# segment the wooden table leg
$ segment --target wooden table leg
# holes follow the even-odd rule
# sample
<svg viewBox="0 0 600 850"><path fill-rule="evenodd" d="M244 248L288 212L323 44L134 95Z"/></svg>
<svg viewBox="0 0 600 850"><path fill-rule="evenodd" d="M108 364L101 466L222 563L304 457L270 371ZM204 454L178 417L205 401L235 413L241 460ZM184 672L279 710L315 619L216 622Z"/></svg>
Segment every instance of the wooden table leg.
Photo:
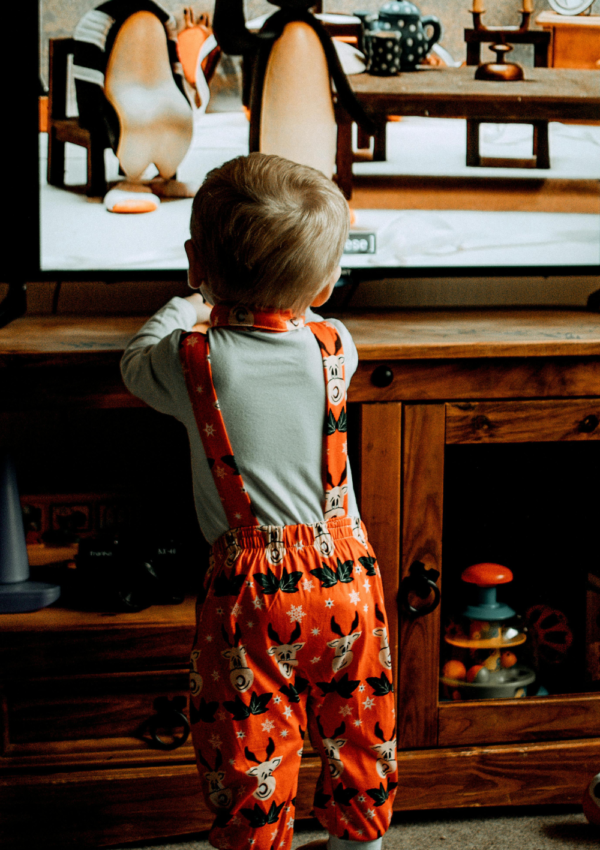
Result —
<svg viewBox="0 0 600 850"><path fill-rule="evenodd" d="M467 119L466 125L467 135L467 147L466 162L467 166L481 166L481 160L479 150L479 130L481 121L474 119Z"/></svg>
<svg viewBox="0 0 600 850"><path fill-rule="evenodd" d="M536 159L536 168L542 168L546 169L550 168L549 146L548 121L533 121L533 152Z"/></svg>
<svg viewBox="0 0 600 850"><path fill-rule="evenodd" d="M336 111L337 129L337 152L336 157L337 183L343 193L348 200L352 197L352 123L349 116L341 110Z"/></svg>
<svg viewBox="0 0 600 850"><path fill-rule="evenodd" d="M387 119L385 115L383 120L378 122L374 138L373 161L386 161L387 157L387 138L386 134L387 128Z"/></svg>

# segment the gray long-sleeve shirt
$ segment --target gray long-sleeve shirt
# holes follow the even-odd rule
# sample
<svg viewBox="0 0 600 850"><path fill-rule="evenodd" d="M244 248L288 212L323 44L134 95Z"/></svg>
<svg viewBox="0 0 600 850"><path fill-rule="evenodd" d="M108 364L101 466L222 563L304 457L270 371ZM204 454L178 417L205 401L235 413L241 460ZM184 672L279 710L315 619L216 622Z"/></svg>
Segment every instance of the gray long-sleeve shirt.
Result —
<svg viewBox="0 0 600 850"><path fill-rule="evenodd" d="M321 354L317 341L308 327L282 333L214 328L209 331L212 374L222 413L235 457L259 523L277 526L316 522L323 519L322 443L325 408L325 388ZM130 391L158 411L175 416L187 429L190 442L194 498L199 523L205 537L211 544L228 529L228 523L208 465L188 394L179 357L180 332L191 330L196 320L195 310L186 299L175 297L153 316L129 342L121 362L123 380ZM329 319L340 335L344 350L347 387L358 363L358 355L350 334L339 320ZM358 516L350 469L348 464L348 514ZM305 321L322 321L321 317L308 310Z"/></svg>

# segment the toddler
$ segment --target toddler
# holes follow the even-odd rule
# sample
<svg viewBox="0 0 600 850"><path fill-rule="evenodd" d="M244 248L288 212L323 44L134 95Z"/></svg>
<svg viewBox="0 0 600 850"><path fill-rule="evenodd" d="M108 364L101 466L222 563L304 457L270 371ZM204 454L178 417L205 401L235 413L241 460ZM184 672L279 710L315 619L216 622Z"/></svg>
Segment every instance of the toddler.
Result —
<svg viewBox="0 0 600 850"><path fill-rule="evenodd" d="M204 796L215 817L209 839L218 850L290 850L303 741L306 729L323 763L314 800L314 813L329 834L328 850L378 850L390 822L397 777L395 712L386 618L380 573L357 509L346 445L346 392L357 365L357 351L345 326L337 320L324 321L310 309L326 303L340 274L339 264L349 227L348 205L336 186L316 170L273 156L257 153L232 160L209 174L192 203L191 239L186 242L190 282L213 307L211 312L200 294L170 300L130 341L121 364L127 388L157 410L173 415L186 426L189 436L196 508L200 526L212 549L191 657L191 729ZM192 330L211 316L207 334Z"/></svg>

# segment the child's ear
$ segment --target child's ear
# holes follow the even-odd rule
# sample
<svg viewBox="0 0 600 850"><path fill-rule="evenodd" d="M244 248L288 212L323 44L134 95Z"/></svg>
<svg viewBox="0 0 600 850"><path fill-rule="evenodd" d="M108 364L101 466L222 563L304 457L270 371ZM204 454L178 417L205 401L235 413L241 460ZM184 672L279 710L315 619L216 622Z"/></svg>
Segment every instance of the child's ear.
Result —
<svg viewBox="0 0 600 850"><path fill-rule="evenodd" d="M198 290L206 279L204 266L201 257L195 244L189 238L185 243L185 248L189 266L188 277L188 283L191 289Z"/></svg>

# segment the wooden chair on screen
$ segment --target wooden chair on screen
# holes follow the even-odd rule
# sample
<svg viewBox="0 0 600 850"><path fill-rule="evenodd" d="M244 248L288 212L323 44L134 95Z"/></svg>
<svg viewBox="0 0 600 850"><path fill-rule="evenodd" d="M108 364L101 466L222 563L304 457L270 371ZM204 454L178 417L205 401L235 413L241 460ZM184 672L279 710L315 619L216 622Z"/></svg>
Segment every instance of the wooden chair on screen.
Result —
<svg viewBox="0 0 600 850"><path fill-rule="evenodd" d="M74 54L75 40L69 37L49 39L48 137L47 183L54 186L64 188L66 167L65 144L69 143L84 147L87 153L87 180L85 188L87 196L103 196L107 189L104 159L104 151L110 145L92 137L89 131L81 126L77 117L68 117L67 112L69 79L68 75L69 57Z"/></svg>

